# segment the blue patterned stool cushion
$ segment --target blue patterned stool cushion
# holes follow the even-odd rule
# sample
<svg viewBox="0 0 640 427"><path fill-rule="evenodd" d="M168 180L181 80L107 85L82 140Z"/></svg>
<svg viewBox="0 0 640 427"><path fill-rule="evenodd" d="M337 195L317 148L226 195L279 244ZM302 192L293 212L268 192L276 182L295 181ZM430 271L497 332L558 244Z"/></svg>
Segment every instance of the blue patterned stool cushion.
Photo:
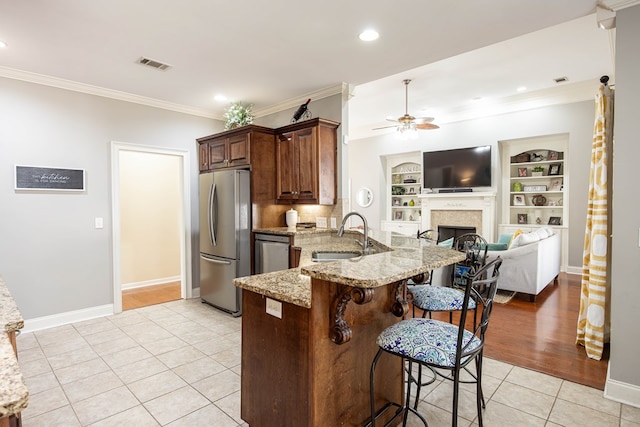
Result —
<svg viewBox="0 0 640 427"><path fill-rule="evenodd" d="M385 329L378 337L376 342L379 347L389 352L424 362L444 367L453 367L455 363L458 330L457 326L449 323L431 319L413 318L404 320ZM480 344L480 340L470 332L465 329L463 341L464 345L472 339L468 350L476 349Z"/></svg>
<svg viewBox="0 0 640 427"><path fill-rule="evenodd" d="M464 292L454 288L442 286L420 285L416 286L408 286L414 297L413 304L423 310L428 311L457 311L462 310L464 299ZM476 309L476 303L471 297L468 303L468 309Z"/></svg>

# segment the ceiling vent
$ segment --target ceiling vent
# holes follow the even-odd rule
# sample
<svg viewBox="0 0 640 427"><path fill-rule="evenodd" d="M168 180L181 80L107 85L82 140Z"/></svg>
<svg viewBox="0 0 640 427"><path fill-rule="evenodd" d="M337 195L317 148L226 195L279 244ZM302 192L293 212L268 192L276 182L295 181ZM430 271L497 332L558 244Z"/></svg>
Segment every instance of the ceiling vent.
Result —
<svg viewBox="0 0 640 427"><path fill-rule="evenodd" d="M164 71L172 67L171 65L160 62L159 61L143 57L140 57L137 62L137 63L151 67L157 69Z"/></svg>
<svg viewBox="0 0 640 427"><path fill-rule="evenodd" d="M568 81L568 78L565 76L561 77L559 77L554 79L555 83L562 83Z"/></svg>

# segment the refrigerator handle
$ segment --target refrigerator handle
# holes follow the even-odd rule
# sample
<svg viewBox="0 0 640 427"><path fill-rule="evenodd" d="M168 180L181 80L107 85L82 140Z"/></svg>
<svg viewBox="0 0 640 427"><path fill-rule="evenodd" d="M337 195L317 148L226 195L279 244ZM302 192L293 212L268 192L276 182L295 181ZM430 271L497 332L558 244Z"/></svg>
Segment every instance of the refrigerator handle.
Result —
<svg viewBox="0 0 640 427"><path fill-rule="evenodd" d="M219 260L207 257L203 255L200 255L201 259L205 260L205 261L213 263L218 264L230 265L231 263L232 262L228 261Z"/></svg>
<svg viewBox="0 0 640 427"><path fill-rule="evenodd" d="M209 227L209 233L212 247L217 245L217 238L216 234L217 230L217 219L218 214L217 203L217 190L216 185L217 184L213 183L210 188L209 199L209 207L208 211L209 219L208 223Z"/></svg>

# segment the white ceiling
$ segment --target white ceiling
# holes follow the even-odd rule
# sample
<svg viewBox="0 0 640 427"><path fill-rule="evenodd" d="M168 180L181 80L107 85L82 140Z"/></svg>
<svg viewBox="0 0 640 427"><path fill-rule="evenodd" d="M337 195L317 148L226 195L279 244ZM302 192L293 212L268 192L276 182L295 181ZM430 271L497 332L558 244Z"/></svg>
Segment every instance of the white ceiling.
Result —
<svg viewBox="0 0 640 427"><path fill-rule="evenodd" d="M542 93L555 85L553 78L567 75L564 92L569 85L595 86L600 75L613 73L610 32L597 29L595 20L596 0L539 0L526 2L509 0L428 0L401 2L370 0L327 0L317 3L283 0L237 2L217 0L154 1L134 0L0 0L0 36L10 47L0 50L0 75L140 102L219 119L228 103L214 101L213 96L222 92L232 101L252 102L258 115L297 105L308 97L315 99L338 91L342 83L348 83L354 96L350 105L350 137L362 136L389 116L397 117L404 113L404 78L413 78L409 91L410 113L434 115L439 125L470 116L469 98L484 97L480 102L495 103L498 98L511 105L524 95L514 95L514 88L521 85ZM174 66L163 72L135 63L142 55ZM378 42L364 43L357 38L359 31L373 26L381 33ZM638 3L634 0L608 0L620 4Z"/></svg>

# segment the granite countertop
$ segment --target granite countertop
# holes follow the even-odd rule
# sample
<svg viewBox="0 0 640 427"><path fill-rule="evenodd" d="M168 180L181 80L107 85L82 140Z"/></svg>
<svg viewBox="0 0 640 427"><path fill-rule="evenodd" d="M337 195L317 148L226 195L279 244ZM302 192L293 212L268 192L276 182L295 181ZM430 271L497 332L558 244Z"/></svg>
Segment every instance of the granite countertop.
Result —
<svg viewBox="0 0 640 427"><path fill-rule="evenodd" d="M5 417L17 414L26 408L28 404L28 392L16 357L11 342L7 333L0 333L0 417ZM24 327L24 322L21 315L2 278L0 278L0 320L6 332L16 332Z"/></svg>
<svg viewBox="0 0 640 427"><path fill-rule="evenodd" d="M331 251L341 252L362 251L355 240L362 239L362 234L356 231L347 231L342 239L335 237L335 230L319 229L306 229L293 231L283 228L259 229L253 231L275 234L286 234L296 236L296 245L302 248L299 268L234 279L234 285L272 298L291 303L307 308L311 308L311 278L320 279L355 287L366 288L374 288L408 278L464 259L464 253L437 246L424 240L389 232L371 230L369 236L374 246L375 254L333 262L315 263L311 261L312 252ZM312 241L303 239L314 234ZM297 236L304 237L298 245Z"/></svg>

